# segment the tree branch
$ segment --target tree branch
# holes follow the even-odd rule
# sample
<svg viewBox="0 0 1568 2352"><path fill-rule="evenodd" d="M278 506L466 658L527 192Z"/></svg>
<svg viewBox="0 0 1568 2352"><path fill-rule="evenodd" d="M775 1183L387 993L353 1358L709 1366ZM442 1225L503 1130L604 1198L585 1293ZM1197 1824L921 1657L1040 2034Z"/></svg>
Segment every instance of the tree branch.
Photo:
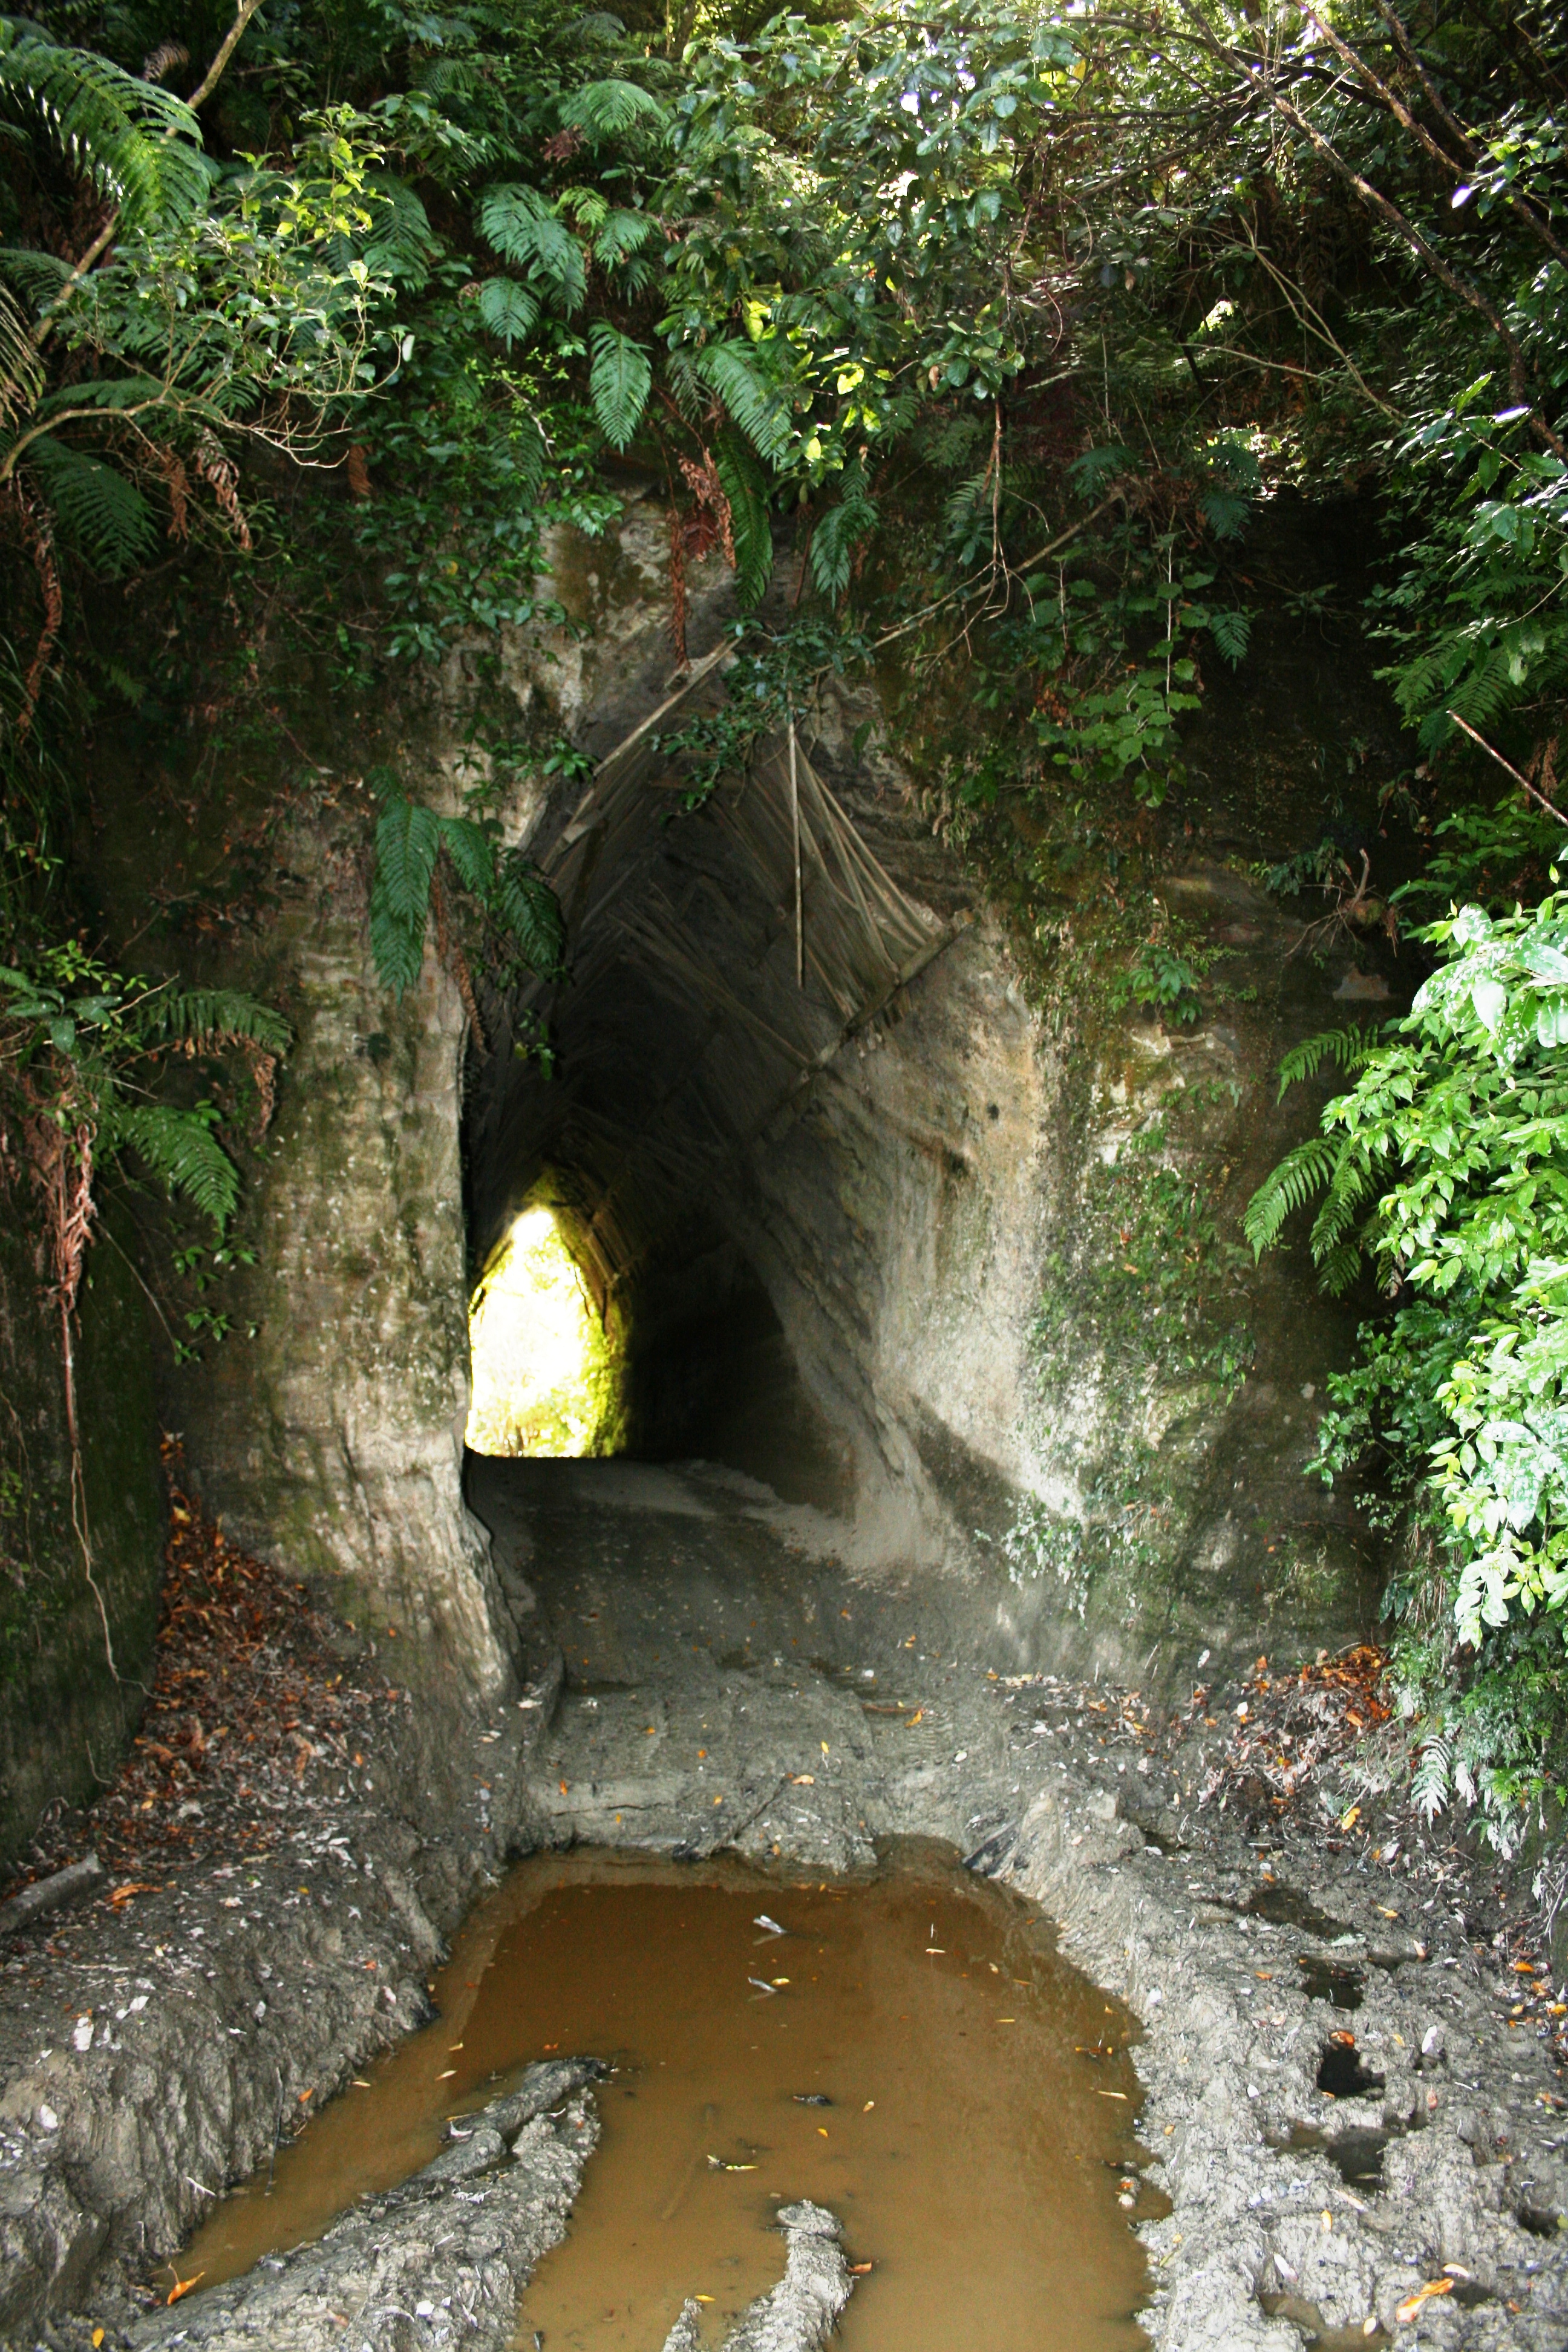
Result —
<svg viewBox="0 0 1568 2352"><path fill-rule="evenodd" d="M1530 424L1540 440L1568 463L1568 446L1529 399L1524 387L1529 367L1525 353L1489 297L1458 275L1396 205L1363 177L1300 110L1242 54L1220 39L1193 0L1178 0L1178 5L1206 40L1215 57L1244 77L1250 89L1303 136L1336 175L1342 178L1456 299L1477 312L1493 331L1510 355L1511 392L1526 409Z"/></svg>

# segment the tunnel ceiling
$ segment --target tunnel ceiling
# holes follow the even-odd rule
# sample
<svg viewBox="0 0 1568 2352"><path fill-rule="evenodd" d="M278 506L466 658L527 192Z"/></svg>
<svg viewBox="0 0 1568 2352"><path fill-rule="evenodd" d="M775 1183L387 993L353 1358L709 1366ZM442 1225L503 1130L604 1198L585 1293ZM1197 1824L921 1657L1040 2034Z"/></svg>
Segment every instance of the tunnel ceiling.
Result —
<svg viewBox="0 0 1568 2352"><path fill-rule="evenodd" d="M683 814L677 793L684 784L659 737L720 698L730 645L726 639L603 754L580 798L557 814L538 861L559 895L567 923L567 978L486 1005L489 1049L470 1080L468 1142L473 1233L481 1252L490 1247L545 1167L570 1188L576 1242L595 1288L619 1289L678 1222L717 1210L752 1147L793 1116L816 1074L958 933L968 915L894 813L847 805L854 788L828 782L832 761L807 724L770 741L745 774L725 779L701 811ZM557 1063L552 1080L512 1051L531 1016L547 1020Z"/></svg>

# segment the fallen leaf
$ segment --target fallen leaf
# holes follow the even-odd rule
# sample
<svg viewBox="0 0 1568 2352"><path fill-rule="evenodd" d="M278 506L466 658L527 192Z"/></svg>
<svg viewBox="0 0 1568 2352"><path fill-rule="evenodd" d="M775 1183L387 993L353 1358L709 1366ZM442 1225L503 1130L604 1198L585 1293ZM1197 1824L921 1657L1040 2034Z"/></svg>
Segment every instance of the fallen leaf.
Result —
<svg viewBox="0 0 1568 2352"><path fill-rule="evenodd" d="M1127 2099L1127 2095L1112 2091L1104 2090L1096 2086L1096 2095L1126 2103Z"/></svg>
<svg viewBox="0 0 1568 2352"><path fill-rule="evenodd" d="M849 2265L851 2276L863 2276L870 2273L874 2266L870 2262Z"/></svg>
<svg viewBox="0 0 1568 2352"><path fill-rule="evenodd" d="M167 2297L167 2305L172 2305L194 2288L205 2274L204 2270L196 2273L188 2280L181 2281L176 2274L174 2284Z"/></svg>
<svg viewBox="0 0 1568 2352"><path fill-rule="evenodd" d="M1360 1818L1361 1809L1359 1805L1352 1805L1340 1819L1339 1826L1343 1830L1348 1830L1352 1827Z"/></svg>
<svg viewBox="0 0 1568 2352"><path fill-rule="evenodd" d="M1448 2277L1425 2284L1403 2303L1398 2307L1395 2316L1400 2325L1407 2325L1414 2320L1422 2305L1429 2300L1452 2294L1455 2281Z"/></svg>

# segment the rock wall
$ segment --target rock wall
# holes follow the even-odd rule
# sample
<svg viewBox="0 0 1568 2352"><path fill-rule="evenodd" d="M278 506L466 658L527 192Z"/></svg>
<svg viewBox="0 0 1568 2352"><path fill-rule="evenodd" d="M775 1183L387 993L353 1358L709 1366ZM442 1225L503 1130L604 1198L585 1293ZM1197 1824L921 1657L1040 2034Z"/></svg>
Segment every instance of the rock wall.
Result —
<svg viewBox="0 0 1568 2352"><path fill-rule="evenodd" d="M0 1871L21 1865L31 1833L49 1805L84 1805L109 1778L137 1721L155 1632L162 1526L152 1373L143 1301L125 1252L127 1234L111 1216L89 1255L74 1350L83 1459L82 1504L96 1594L74 1522L58 1318L43 1300L20 1218L0 1223Z"/></svg>
<svg viewBox="0 0 1568 2352"><path fill-rule="evenodd" d="M280 1079L277 1117L250 1173L242 1238L256 1258L227 1287L237 1328L203 1363L174 1375L189 1458L208 1506L248 1549L328 1581L343 1615L405 1646L411 1676L448 1675L492 1693L510 1672L485 1538L462 1504L459 1474L468 1389L466 1267L458 1140L464 1014L457 990L433 956L401 1005L376 981L365 924L364 846L372 803L361 793L342 812L317 810L296 817L279 850L295 887L237 976L287 1011L297 1038ZM446 781L437 768L426 784L435 798Z"/></svg>
<svg viewBox="0 0 1568 2352"><path fill-rule="evenodd" d="M1176 1633L1221 1646L1312 1646L1363 1629L1377 1571L1363 1529L1299 1474L1347 1326L1297 1267L1246 1263L1236 1221L1252 1186L1313 1113L1311 1097L1276 1112L1272 1074L1283 1045L1341 1016L1345 993L1388 994L1373 955L1348 934L1311 953L1255 877L1259 854L1297 846L1321 813L1323 764L1370 723L1336 646L1268 643L1247 687L1210 693L1161 886L1167 917L1207 962L1199 1019L1164 1023L1115 1001L1127 951L1068 889L1046 937L1025 941L989 914L960 854L933 836L931 812L874 695L825 696L809 720L810 758L897 887L952 932L920 974L820 1051L773 1117L662 1196L619 1295L636 1353L639 1316L670 1361L713 1346L742 1421L754 1360L752 1431L773 1423L833 1474L812 1495L848 1502L841 1547L864 1574L942 1577L988 1640L1001 1634L1024 1664L1066 1656L1156 1675ZM624 1077L663 1101L726 1015L715 997L700 1032L616 944L646 882L681 888L682 937L718 954L747 877L727 864L727 802L655 827L603 936L574 935L574 974L545 1010L576 1041L552 1078L516 1055L510 1002L477 974L493 1033L479 1052L432 940L419 985L394 1005L370 968L364 910L372 803L360 781L367 719L323 708L319 791L296 796L270 849L287 880L268 917L209 965L284 1006L299 1033L245 1212L257 1262L233 1286L234 1337L175 1379L179 1423L207 1500L247 1546L335 1580L344 1612L483 1692L504 1683L527 1635L528 1589L501 1590L460 1492L468 1282L510 1218L542 1181L590 1238L606 1201L563 1140L596 1056L599 1109ZM407 790L444 808L479 784L508 840L544 857L567 835L582 777L550 779L538 751L563 737L601 761L678 682L668 633L667 526L655 501L634 498L611 538L553 550L564 627L506 635L484 672L456 657L419 710L375 717ZM742 1004L721 1044L742 1076L796 1001L789 957L726 965ZM689 1362L646 1423L664 1451L721 1452L731 1440L679 1404L705 1392ZM691 652L717 646L733 614L732 581L716 556L690 582Z"/></svg>

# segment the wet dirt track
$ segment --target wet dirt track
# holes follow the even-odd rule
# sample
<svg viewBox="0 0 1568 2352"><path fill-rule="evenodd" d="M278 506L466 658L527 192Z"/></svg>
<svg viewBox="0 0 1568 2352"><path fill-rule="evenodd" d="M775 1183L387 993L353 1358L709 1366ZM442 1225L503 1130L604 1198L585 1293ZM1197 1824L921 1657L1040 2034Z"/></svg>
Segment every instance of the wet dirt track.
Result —
<svg viewBox="0 0 1568 2352"><path fill-rule="evenodd" d="M1135 1730L1140 1709L1044 1679L1006 1686L941 1617L940 1598L853 1583L836 1566L822 1529L710 1473L622 1475L623 1494L558 1479L552 1496L491 1497L498 1537L541 1593L539 1636L553 1632L570 1675L462 1731L469 1811L447 1829L448 1873L574 1837L697 1857L731 1845L765 1864L853 1868L887 1837L939 1836L1060 1921L1064 1951L1143 2019L1145 2176L1173 2209L1137 2225L1153 2281L1143 2325L1170 2352L1290 2352L1309 2338L1560 2352L1568 2319L1556 2217L1567 2208L1557 2075L1540 2042L1500 2021L1507 1958L1373 1870L1352 1843L1335 1854L1310 1816L1249 1842L1223 1818L1184 1813L1181 1779ZM55 2269L54 2341L86 2345L93 2324L115 2345L159 2256L185 2236L207 2189L250 2168L276 2129L276 2071L287 2063L289 2099L343 2082L392 2012L346 1993L384 1969L420 1992L410 1914L391 1902L374 1842L396 1832L409 1899L436 1825L346 1803L342 1822L319 1810L293 1830L321 1876L315 1902L290 1901L283 1859L251 1869L242 1895L205 1864L177 1888L19 1938L8 2006L1 2208L11 2280L35 2298L6 2316L14 2342L36 2342L38 2285ZM1335 2097L1318 2080L1332 2034L1350 2032L1373 2089ZM1381 2178L1333 2162L1329 2144L1358 2133L1378 2138ZM296 1996L255 2018L262 1959ZM76 2050L71 2017L91 2012L93 2046ZM1333 1995L1354 1974L1362 2006L1348 2011ZM124 2000L141 1976L155 1988L141 2011Z"/></svg>

